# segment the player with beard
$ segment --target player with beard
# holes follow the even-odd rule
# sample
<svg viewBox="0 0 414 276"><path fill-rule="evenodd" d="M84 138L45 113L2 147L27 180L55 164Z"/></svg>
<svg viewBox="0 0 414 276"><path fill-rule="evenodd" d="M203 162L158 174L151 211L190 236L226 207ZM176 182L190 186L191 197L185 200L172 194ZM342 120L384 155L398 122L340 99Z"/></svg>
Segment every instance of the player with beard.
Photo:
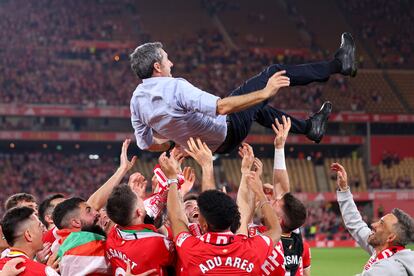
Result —
<svg viewBox="0 0 414 276"><path fill-rule="evenodd" d="M114 275L124 275L127 268L127 264L130 263L132 274L143 273L151 269L155 269L161 275L167 272L167 267L173 265L174 257L174 247L172 241L165 236L158 233L154 225L144 223L146 212L143 200L138 193L133 190L126 184L121 184L113 190L108 200L106 208L108 216L113 222L117 224L108 235L106 246L106 255L110 262L112 267L112 271Z"/></svg>
<svg viewBox="0 0 414 276"><path fill-rule="evenodd" d="M273 248L273 241L280 238L280 228L278 221L266 199L260 186L257 182L252 183L252 189L257 195L262 203L262 209L265 215L269 230L265 236L260 235L250 238L244 235L235 235L229 230L236 224L240 225L240 215L237 205L232 198L222 192L215 190L208 190L201 193L197 200L200 211L198 219L203 233L199 238L194 236L189 232L187 218L184 212L177 185L176 160L163 153L160 158L160 164L163 171L169 179L170 188L168 194L167 209L174 235L179 262L178 273L182 275L220 275L224 274L243 275L259 274L261 265Z"/></svg>
<svg viewBox="0 0 414 276"><path fill-rule="evenodd" d="M360 275L367 276L381 275L382 276L403 276L414 275L414 252L409 249L405 248L407 244L414 241L414 219L401 210L396 208L376 222L371 224L371 230L363 220L356 206L348 185L347 174L343 166L337 163L333 163L330 168L337 173L337 186L338 184L337 198L344 223L352 236L364 250L368 252L371 256Z"/></svg>
<svg viewBox="0 0 414 276"><path fill-rule="evenodd" d="M20 257L24 259L24 263L17 266L16 268L19 269L23 266L25 267L24 271L18 274L24 276L28 275L33 276L46 276L59 275L50 267L33 260L37 252L39 252L43 247L42 237L44 228L42 224L39 220L33 209L28 207L16 207L7 211L2 220L2 224L3 234L6 240L11 247L6 256L0 259L0 270L2 270L5 264L12 259Z"/></svg>

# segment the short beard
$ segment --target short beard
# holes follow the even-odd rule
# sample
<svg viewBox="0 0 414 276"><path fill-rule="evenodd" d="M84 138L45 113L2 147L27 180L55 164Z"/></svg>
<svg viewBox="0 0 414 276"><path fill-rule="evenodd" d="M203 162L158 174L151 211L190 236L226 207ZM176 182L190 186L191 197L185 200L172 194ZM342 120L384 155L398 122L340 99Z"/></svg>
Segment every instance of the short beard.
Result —
<svg viewBox="0 0 414 276"><path fill-rule="evenodd" d="M368 241L368 244L375 248L376 247L381 246L383 243L378 239L379 238L375 236L375 234L372 235L374 236L371 236L369 237L367 243Z"/></svg>
<svg viewBox="0 0 414 276"><path fill-rule="evenodd" d="M102 227L98 225L94 224L95 225L86 225L82 226L81 231L84 231L93 233L101 235L105 237L106 239L106 233Z"/></svg>

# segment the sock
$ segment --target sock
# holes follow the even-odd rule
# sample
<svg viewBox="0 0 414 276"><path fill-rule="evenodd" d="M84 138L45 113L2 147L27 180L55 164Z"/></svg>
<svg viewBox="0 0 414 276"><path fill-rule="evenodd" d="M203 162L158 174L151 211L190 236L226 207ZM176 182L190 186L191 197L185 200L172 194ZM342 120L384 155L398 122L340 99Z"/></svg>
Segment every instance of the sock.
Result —
<svg viewBox="0 0 414 276"><path fill-rule="evenodd" d="M342 68L342 64L341 64L340 60L339 60L335 58L334 60L333 58L333 60L329 62L329 69L331 74L340 73L340 72Z"/></svg>

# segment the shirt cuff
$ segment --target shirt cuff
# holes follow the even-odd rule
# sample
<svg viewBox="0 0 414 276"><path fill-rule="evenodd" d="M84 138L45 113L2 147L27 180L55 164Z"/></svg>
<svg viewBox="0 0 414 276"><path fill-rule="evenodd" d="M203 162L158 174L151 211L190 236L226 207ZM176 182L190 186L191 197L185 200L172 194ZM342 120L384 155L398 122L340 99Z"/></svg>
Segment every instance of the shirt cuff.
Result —
<svg viewBox="0 0 414 276"><path fill-rule="evenodd" d="M201 113L211 117L216 117L217 115L217 101L221 98L207 93L203 93L203 94L200 99L200 109Z"/></svg>

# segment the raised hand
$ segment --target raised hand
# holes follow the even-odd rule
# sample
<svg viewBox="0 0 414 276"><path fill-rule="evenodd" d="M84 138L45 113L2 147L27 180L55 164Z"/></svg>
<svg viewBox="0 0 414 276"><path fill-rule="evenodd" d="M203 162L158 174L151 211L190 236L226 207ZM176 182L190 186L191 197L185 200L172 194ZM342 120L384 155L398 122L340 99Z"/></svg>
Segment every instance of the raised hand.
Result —
<svg viewBox="0 0 414 276"><path fill-rule="evenodd" d="M129 179L128 184L135 193L141 198L145 198L145 193L147 182L145 178L141 173L137 172L130 175Z"/></svg>
<svg viewBox="0 0 414 276"><path fill-rule="evenodd" d="M258 172L252 171L248 173L247 178L247 182L251 190L255 193L258 198L265 197L265 195L263 189L263 185L260 179Z"/></svg>
<svg viewBox="0 0 414 276"><path fill-rule="evenodd" d="M275 120L275 124L272 125L273 130L276 135L275 139L274 140L274 145L276 149L279 149L284 148L285 143L288 136L289 131L291 127L291 119L288 117L287 119L283 114L282 119L282 124L280 123L279 122L277 118Z"/></svg>
<svg viewBox="0 0 414 276"><path fill-rule="evenodd" d="M122 169L125 173L131 169L134 165L136 162L137 158L135 155L131 160L131 161L128 160L127 151L131 141L131 139L126 139L123 143L120 158L120 169Z"/></svg>
<svg viewBox="0 0 414 276"><path fill-rule="evenodd" d="M165 152L161 154L161 155L159 158L159 162L161 169L166 176L170 179L176 179L177 177L177 172L178 162L172 155L169 157L167 157Z"/></svg>
<svg viewBox="0 0 414 276"><path fill-rule="evenodd" d="M260 178L263 174L263 164L260 159L256 158L254 158L253 167L255 172L256 171L258 174Z"/></svg>
<svg viewBox="0 0 414 276"><path fill-rule="evenodd" d="M185 152L189 155L202 167L211 165L213 161L213 157L212 152L209 148L206 143L202 142L198 137L195 141L192 137L187 141L188 149L185 149Z"/></svg>
<svg viewBox="0 0 414 276"><path fill-rule="evenodd" d="M285 77L286 71L284 70L276 72L273 76L272 76L269 78L265 88L266 91L268 91L270 97L274 96L278 91L280 88L289 86L290 84L290 80L286 75Z"/></svg>
<svg viewBox="0 0 414 276"><path fill-rule="evenodd" d="M49 242L48 242L43 245L43 249L38 252L37 251L36 257L37 261L44 264L47 262L48 258L48 257L51 253L51 245L53 245Z"/></svg>
<svg viewBox="0 0 414 276"><path fill-rule="evenodd" d="M189 167L185 167L183 171L183 175L185 180L183 184L181 186L181 191L183 195L187 194L192 188L194 184L195 180L195 172L193 168Z"/></svg>
<svg viewBox="0 0 414 276"><path fill-rule="evenodd" d="M254 153L252 147L248 144L246 143L242 143L242 145L239 149L239 155L242 159L241 168L241 172L244 174L250 172L250 171L255 159L254 158Z"/></svg>
<svg viewBox="0 0 414 276"><path fill-rule="evenodd" d="M349 186L348 185L347 174L345 169L341 164L337 163L333 163L332 165L331 163L331 170L336 172L337 174L337 184L338 188L342 191L344 191L348 190Z"/></svg>

